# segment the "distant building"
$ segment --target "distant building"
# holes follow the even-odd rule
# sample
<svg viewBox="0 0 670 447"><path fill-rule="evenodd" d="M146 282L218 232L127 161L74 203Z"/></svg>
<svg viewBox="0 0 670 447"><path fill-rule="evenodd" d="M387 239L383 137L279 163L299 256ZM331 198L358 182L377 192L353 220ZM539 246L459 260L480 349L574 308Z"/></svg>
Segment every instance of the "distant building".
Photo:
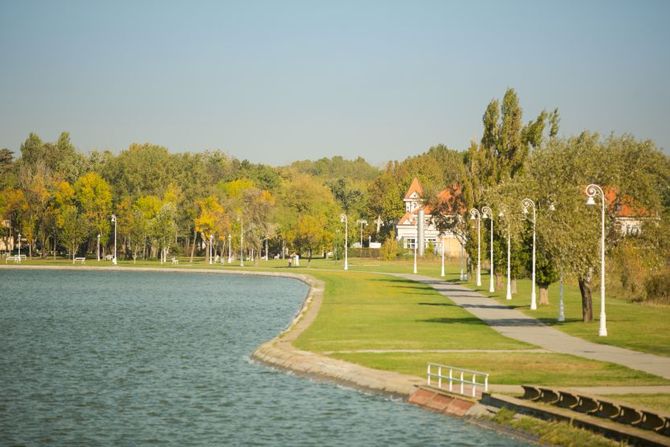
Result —
<svg viewBox="0 0 670 447"><path fill-rule="evenodd" d="M14 236L8 235L10 236L6 236L0 237L0 252L10 252L14 250L15 246ZM3 232L10 228L10 220L4 220L0 221L0 225Z"/></svg>
<svg viewBox="0 0 670 447"><path fill-rule="evenodd" d="M604 192L608 208L614 213L615 219L615 223L619 228L621 232L624 236L636 236L640 234L642 230L642 225L645 220L657 218L648 211L635 202L630 196L623 195L619 197L616 190L611 188L606 188Z"/></svg>
<svg viewBox="0 0 670 447"><path fill-rule="evenodd" d="M442 245L444 243L445 256L455 257L460 255L461 243L452 232L448 231L441 234L434 224L432 217L432 210L429 206L424 204L424 190L418 178L414 178L404 198L405 208L405 214L401 217L396 225L397 240L401 242L404 248L414 249L415 245L422 256L424 251L432 245L437 253L441 253ZM438 198L445 201L451 197L451 191L443 190L438 194Z"/></svg>

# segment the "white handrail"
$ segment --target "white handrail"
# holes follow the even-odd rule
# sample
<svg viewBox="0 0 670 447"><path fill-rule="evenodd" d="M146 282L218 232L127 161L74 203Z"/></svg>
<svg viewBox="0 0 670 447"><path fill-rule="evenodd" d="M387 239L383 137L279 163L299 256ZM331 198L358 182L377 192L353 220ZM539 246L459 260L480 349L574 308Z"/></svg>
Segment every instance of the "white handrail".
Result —
<svg viewBox="0 0 670 447"><path fill-rule="evenodd" d="M453 393L453 382L460 384L460 394L465 395L465 384L472 384L472 397L476 397L476 390L478 385L485 387L483 392L488 392L488 382L489 374L479 371L432 363L428 363L427 368L427 386L433 386L431 379L437 377L437 388L442 389L442 379L447 379L448 383L448 391ZM465 374L471 375L471 380L465 380ZM483 377L483 382L477 382L477 376ZM448 370L448 375L442 375L443 370ZM433 368L437 368L437 373L433 372Z"/></svg>

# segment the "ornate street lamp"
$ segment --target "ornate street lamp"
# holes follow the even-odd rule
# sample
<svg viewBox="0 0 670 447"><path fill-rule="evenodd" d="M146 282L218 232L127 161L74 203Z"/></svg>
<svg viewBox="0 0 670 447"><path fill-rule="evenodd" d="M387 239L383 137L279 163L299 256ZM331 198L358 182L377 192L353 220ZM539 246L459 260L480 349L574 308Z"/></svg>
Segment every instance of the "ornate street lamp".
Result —
<svg viewBox="0 0 670 447"><path fill-rule="evenodd" d="M528 215L530 208L532 208L532 217L531 221L533 225L532 248L532 272L531 297L531 301L530 310L537 310L536 293L535 277L536 267L536 206L534 201L528 198L524 198L522 202L523 211L525 215Z"/></svg>
<svg viewBox="0 0 670 447"><path fill-rule="evenodd" d="M340 217L341 222L345 224L345 229L344 250L344 270L347 271L348 269L348 219L347 215L343 213Z"/></svg>
<svg viewBox="0 0 670 447"><path fill-rule="evenodd" d="M587 200L586 204L590 206L595 206L595 197L601 197L601 239L600 243L601 253L601 278L600 282L601 296L601 306L600 319L599 336L607 336L605 305L605 208L606 202L604 193L601 187L595 184L591 184L586 187Z"/></svg>
<svg viewBox="0 0 670 447"><path fill-rule="evenodd" d="M507 273L506 296L506 300L512 300L511 287L511 232L509 220L508 219L507 226ZM505 216L503 211L500 211L498 218L504 218Z"/></svg>
<svg viewBox="0 0 670 447"><path fill-rule="evenodd" d="M97 260L99 263L100 259L100 234L97 234Z"/></svg>
<svg viewBox="0 0 670 447"><path fill-rule="evenodd" d="M19 233L18 236L18 261L20 264L21 260L21 233Z"/></svg>
<svg viewBox="0 0 670 447"><path fill-rule="evenodd" d="M482 217L490 219L490 276L489 293L495 293L494 280L494 268L493 245L493 224L494 226L493 217L493 212L491 208L485 205L482 209Z"/></svg>
<svg viewBox="0 0 670 447"><path fill-rule="evenodd" d="M473 207L470 211L470 220L477 220L477 231L478 237L477 256L477 264L476 285L481 288L481 224L480 226L481 220L481 215L480 211Z"/></svg>

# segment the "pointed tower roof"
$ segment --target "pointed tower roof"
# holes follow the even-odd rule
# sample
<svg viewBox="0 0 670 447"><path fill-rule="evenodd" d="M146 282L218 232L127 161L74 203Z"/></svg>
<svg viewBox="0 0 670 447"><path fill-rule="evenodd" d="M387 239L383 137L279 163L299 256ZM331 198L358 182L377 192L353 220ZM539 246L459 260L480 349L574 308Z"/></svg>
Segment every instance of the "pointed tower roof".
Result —
<svg viewBox="0 0 670 447"><path fill-rule="evenodd" d="M415 177L412 181L412 182L406 194L405 195L404 199L412 199L413 194L416 193L418 197L416 198L421 198L423 195L423 190L422 186L417 177Z"/></svg>

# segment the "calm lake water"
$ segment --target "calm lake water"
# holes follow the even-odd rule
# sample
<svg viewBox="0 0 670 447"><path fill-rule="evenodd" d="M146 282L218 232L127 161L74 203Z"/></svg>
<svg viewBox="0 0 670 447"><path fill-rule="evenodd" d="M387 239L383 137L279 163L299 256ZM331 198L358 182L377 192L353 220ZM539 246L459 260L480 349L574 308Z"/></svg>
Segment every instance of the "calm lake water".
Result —
<svg viewBox="0 0 670 447"><path fill-rule="evenodd" d="M500 446L523 445L520 441L406 404L379 396L296 377L249 361L253 349L285 328L300 307L308 287L291 279L184 273L56 271L0 271L0 445L64 445L68 446L125 445L165 445L188 446L233 445L426 445Z"/></svg>

